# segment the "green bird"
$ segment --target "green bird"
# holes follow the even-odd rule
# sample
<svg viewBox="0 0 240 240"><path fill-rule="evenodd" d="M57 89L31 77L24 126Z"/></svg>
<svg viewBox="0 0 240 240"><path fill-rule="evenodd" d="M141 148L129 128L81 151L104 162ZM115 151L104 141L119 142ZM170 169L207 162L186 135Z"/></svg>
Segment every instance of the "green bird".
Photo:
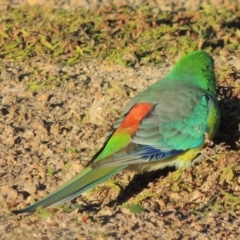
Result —
<svg viewBox="0 0 240 240"><path fill-rule="evenodd" d="M132 99L121 116L108 134L102 148L98 151L87 165L85 169L55 191L44 198L29 206L23 209L12 211L15 213L34 212L38 207L50 208L64 203L78 196L89 189L101 183L124 169L134 170L139 173L161 169L170 166L175 166L176 168L187 167L194 161L202 157L201 151L214 136L218 128L220 116L216 90L216 81L214 71L214 62L212 57L207 53L203 51L194 51L181 58L169 73L163 78L142 92Z"/></svg>

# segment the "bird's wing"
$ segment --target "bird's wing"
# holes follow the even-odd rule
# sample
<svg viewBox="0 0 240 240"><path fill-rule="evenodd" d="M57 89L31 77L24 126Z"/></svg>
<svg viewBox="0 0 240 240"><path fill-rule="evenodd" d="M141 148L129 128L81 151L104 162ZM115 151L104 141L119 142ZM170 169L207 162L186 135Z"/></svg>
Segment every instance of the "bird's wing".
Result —
<svg viewBox="0 0 240 240"><path fill-rule="evenodd" d="M118 166L145 163L151 161L162 160L181 153L190 149L196 148L203 144L205 140L205 133L209 132L208 118L209 114L209 106L215 103L213 100L207 93L196 87L187 85L183 85L181 88L167 89L159 94L157 97L157 102L150 105L149 111L146 113L138 123L131 135L131 139L126 146L119 148L119 151L115 151L110 157L103 158L99 161L94 161L89 165L94 168ZM136 105L139 107L144 104L146 105L151 103L144 102L138 102L116 123L117 130L111 134L111 138L122 125Z"/></svg>

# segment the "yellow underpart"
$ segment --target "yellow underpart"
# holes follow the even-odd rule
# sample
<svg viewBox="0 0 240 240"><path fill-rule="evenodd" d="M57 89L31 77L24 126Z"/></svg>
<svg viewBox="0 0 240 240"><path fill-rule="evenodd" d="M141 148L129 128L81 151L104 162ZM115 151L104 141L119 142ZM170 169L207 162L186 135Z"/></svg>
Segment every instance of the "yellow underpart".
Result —
<svg viewBox="0 0 240 240"><path fill-rule="evenodd" d="M210 141L214 136L217 130L219 123L220 115L218 107L211 102L209 106L210 111L209 112L207 120L209 132L208 130L208 137Z"/></svg>
<svg viewBox="0 0 240 240"><path fill-rule="evenodd" d="M133 170L140 173L143 172L147 172L165 168L166 167L173 167L171 166L178 168L185 168L191 165L193 159L199 154L200 154L202 149L205 144L202 144L200 147L189 150L186 151L180 154L167 158L163 160L158 160L149 162L142 164L131 165L128 169Z"/></svg>

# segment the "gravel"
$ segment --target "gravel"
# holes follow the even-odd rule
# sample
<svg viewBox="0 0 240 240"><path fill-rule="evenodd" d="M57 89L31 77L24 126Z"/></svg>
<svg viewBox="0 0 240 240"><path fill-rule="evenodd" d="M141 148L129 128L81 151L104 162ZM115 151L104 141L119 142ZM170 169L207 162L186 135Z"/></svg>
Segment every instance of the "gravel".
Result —
<svg viewBox="0 0 240 240"><path fill-rule="evenodd" d="M169 59L163 68L148 66L142 66L136 69L125 67L121 65L108 66L95 59L86 63L80 63L71 67L62 67L39 62L33 62L29 65L2 61L0 68L0 94L1 104L0 127L1 131L0 140L0 174L1 178L0 187L0 239L138 239L207 239L239 239L240 232L239 228L240 224L239 212L225 211L212 211L207 214L201 214L188 208L188 201L194 202L201 207L212 201L208 193L217 192L213 184L218 181L222 163L207 161L185 171L182 178L185 184L197 184L201 180L205 186L206 192L197 189L193 192L170 192L171 186L167 183L163 188L158 185L167 175L174 176L174 172L164 172L149 174L139 177L140 185L134 190L134 182L130 190L123 191L134 178L134 173L121 173L111 179L117 181L116 187L120 185L122 190L119 198L119 192L106 184L104 188L99 188L93 193L87 193L71 202L83 206L83 210L75 209L67 213L64 209L54 210L47 214L14 215L9 211L14 208L21 208L41 198L80 171L103 143L104 135L121 113L129 100L138 93L155 82L165 74L177 59ZM31 5L42 4L69 9L79 6L88 7L99 7L109 1L73 1L29 0L27 1L2 1L0 7L4 8L8 6L18 7L26 2ZM153 197L144 201L142 206L147 210L141 213L135 214L121 205L121 197L133 202L137 194L147 194L149 189L153 189L163 197ZM186 8L197 9L203 1L157 1L148 1L153 7L161 7L162 11ZM51 74L59 77L51 88L43 87L36 92L28 91L31 78L31 70L33 66L41 73L36 81L46 78ZM227 60L229 65L234 66L239 72L239 56L232 55ZM228 159L222 161L234 162L239 156L239 152L229 151ZM134 6L146 1L130 1L124 0L120 2ZM217 70L225 59L219 57L215 59ZM64 82L60 77L67 72L70 80ZM211 1L215 4L223 4L223 1ZM168 197L164 199L165 190Z"/></svg>

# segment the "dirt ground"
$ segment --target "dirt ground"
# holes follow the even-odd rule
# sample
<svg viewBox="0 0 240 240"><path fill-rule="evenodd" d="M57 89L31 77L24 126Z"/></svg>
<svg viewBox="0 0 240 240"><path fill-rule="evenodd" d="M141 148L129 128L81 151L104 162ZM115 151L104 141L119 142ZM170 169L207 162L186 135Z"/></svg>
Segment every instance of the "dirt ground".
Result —
<svg viewBox="0 0 240 240"><path fill-rule="evenodd" d="M114 123L132 97L164 76L178 59L168 59L160 68L156 66L142 65L137 68L127 67L119 64L108 65L97 59L65 67L35 60L30 64L1 60L0 93L1 104L0 127L1 131L0 140L0 239L132 239L196 239L200 240L215 239L240 239L240 175L239 158L240 90L240 51L214 56L217 72L223 65L232 70L230 78L219 83L219 98L222 114L221 125L213 146L206 151L207 160L184 170L173 171L172 169L139 175L131 172L122 172L97 188L84 194L67 204L75 207L75 209L62 208L33 214L24 214L16 215L11 213L12 209L21 208L43 197L82 170L88 161L101 146L106 133ZM30 5L41 4L69 9L77 6L90 7L99 7L105 1L63 1L27 0ZM167 11L183 8L197 9L203 1L174 1L168 2L155 0L148 3ZM39 71L37 82L52 75L58 77L51 88L43 87L36 91L31 91L29 84L33 67ZM3 1L0 6L7 11L8 7L19 7L26 1ZM129 206L138 204L144 209L141 213L135 213ZM124 1L132 6L142 3L143 1ZM209 1L218 5L225 4L225 1ZM67 73L69 81L63 81L62 76Z"/></svg>

